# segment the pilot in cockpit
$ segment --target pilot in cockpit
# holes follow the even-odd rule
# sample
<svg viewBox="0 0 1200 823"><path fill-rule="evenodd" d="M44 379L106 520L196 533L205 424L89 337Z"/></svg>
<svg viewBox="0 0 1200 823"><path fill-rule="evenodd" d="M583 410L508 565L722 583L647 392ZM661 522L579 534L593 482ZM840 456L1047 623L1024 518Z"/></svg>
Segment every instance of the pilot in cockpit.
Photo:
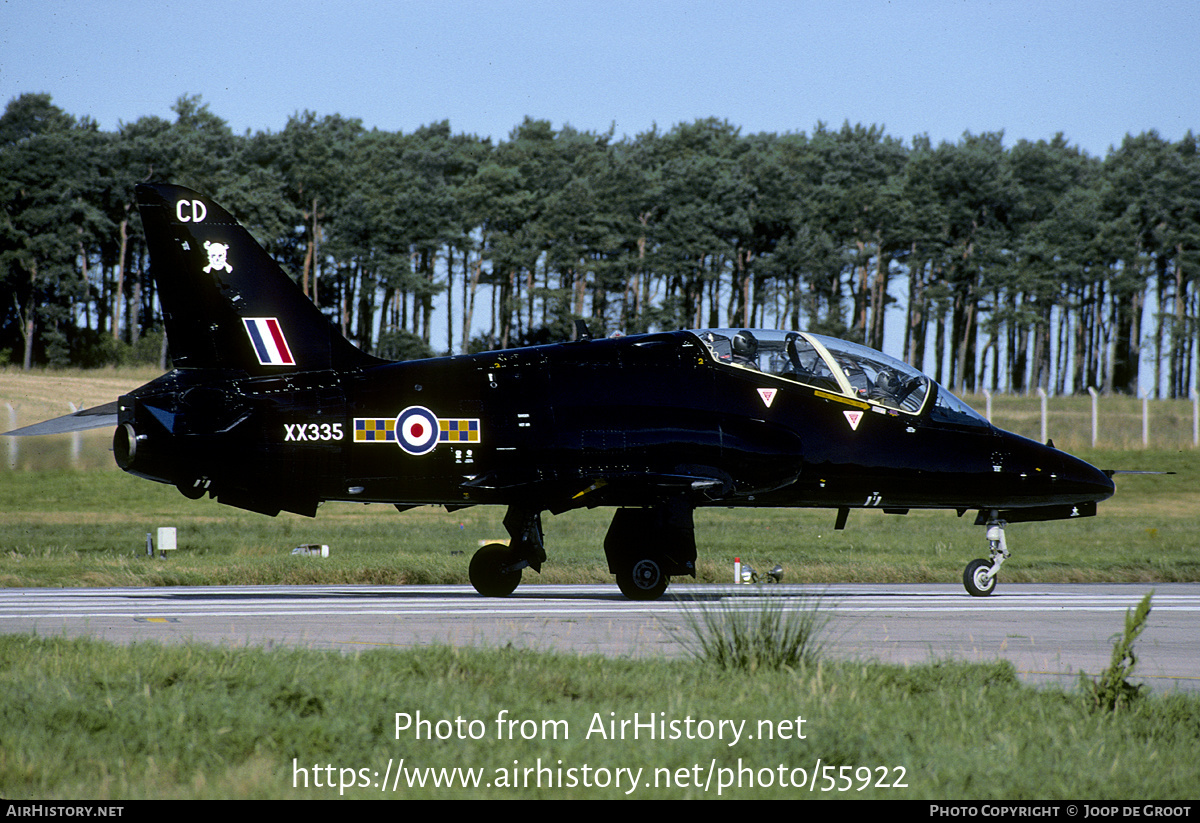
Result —
<svg viewBox="0 0 1200 823"><path fill-rule="evenodd" d="M757 358L758 352L758 342L756 337L750 332L746 330L741 330L734 337L732 343L732 360L734 364L757 370L759 369Z"/></svg>

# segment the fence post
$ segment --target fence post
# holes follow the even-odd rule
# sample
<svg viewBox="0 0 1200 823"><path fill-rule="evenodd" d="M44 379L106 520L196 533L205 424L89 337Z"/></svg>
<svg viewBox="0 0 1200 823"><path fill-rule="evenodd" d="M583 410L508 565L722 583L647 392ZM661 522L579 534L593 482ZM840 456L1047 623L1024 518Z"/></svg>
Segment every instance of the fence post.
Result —
<svg viewBox="0 0 1200 823"><path fill-rule="evenodd" d="M1193 446L1200 446L1200 393L1193 389L1190 395L1192 402L1193 410Z"/></svg>
<svg viewBox="0 0 1200 823"><path fill-rule="evenodd" d="M1149 412L1148 395L1142 397L1142 440L1143 448L1148 448L1149 436Z"/></svg>
<svg viewBox="0 0 1200 823"><path fill-rule="evenodd" d="M1098 436L1098 393L1095 387L1089 386L1088 391L1092 399L1091 437L1091 444L1093 449L1096 448Z"/></svg>
<svg viewBox="0 0 1200 823"><path fill-rule="evenodd" d="M8 466L10 470L15 470L18 462L19 446L17 437L8 437ZM8 431L14 430L18 427L17 422L17 412L11 403L6 403L8 411Z"/></svg>
<svg viewBox="0 0 1200 823"><path fill-rule="evenodd" d="M983 388L983 392L985 399L985 416L988 422L992 423L992 394L987 388Z"/></svg>
<svg viewBox="0 0 1200 823"><path fill-rule="evenodd" d="M1047 401L1047 394L1044 388L1038 387L1037 392L1040 399L1041 435L1041 442L1045 444L1048 440Z"/></svg>
<svg viewBox="0 0 1200 823"><path fill-rule="evenodd" d="M73 469L78 469L82 448L82 435L80 431L74 431L71 437L71 465ZM76 413L84 407L82 400L78 407L75 403L68 401L68 405L72 414Z"/></svg>

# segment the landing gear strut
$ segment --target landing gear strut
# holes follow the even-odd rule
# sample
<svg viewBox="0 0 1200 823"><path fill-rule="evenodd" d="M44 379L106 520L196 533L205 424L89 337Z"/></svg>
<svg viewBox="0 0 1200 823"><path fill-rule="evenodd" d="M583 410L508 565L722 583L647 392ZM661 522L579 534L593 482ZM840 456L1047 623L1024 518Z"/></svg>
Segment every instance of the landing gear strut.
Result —
<svg viewBox="0 0 1200 823"><path fill-rule="evenodd" d="M1003 563L1010 555L1006 545L1004 529L1007 524L1006 521L998 519L997 513L993 511L987 523L987 536L990 552L990 560L976 559L967 564L963 576L964 587L969 594L976 597L987 597L994 591L999 571Z"/></svg>
<svg viewBox="0 0 1200 823"><path fill-rule="evenodd" d="M696 555L692 507L682 500L666 502L650 508L628 508L618 509L606 536L604 546L610 572L615 575L618 587L627 598L637 601L651 601L663 596L673 575L695 575Z"/></svg>
<svg viewBox="0 0 1200 823"><path fill-rule="evenodd" d="M614 574L620 591L631 600L646 601L661 598L674 575L695 575L696 552L694 535L693 508L685 499L664 501L650 508L626 508L617 510L605 539L604 546L610 572ZM506 597L520 584L523 569L528 566L538 572L546 558L540 510L511 506L504 519L504 525L510 536L510 544L490 543L476 551L469 565L469 578L475 589L484 597Z"/></svg>
<svg viewBox="0 0 1200 823"><path fill-rule="evenodd" d="M544 547L540 511L525 509L512 506L508 511L503 522L510 536L510 542L507 546L501 543L490 543L479 549L472 558L468 572L470 581L477 592L486 597L504 597L510 595L520 583L523 569L528 566L538 572L546 557Z"/></svg>

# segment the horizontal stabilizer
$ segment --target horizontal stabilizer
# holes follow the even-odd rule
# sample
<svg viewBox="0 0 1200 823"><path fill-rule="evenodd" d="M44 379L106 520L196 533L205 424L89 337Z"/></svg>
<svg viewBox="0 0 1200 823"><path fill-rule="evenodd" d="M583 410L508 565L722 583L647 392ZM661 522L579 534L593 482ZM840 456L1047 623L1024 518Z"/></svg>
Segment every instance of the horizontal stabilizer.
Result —
<svg viewBox="0 0 1200 823"><path fill-rule="evenodd" d="M99 428L110 428L118 425L118 400L106 404L6 432L1 436L35 436L75 432Z"/></svg>

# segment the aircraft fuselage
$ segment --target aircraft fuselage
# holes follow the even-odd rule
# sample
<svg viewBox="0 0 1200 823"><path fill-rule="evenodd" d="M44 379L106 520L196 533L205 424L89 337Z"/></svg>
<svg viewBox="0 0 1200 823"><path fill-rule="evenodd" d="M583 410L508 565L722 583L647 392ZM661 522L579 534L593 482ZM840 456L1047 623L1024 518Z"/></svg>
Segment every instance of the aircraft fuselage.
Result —
<svg viewBox="0 0 1200 823"><path fill-rule="evenodd" d="M408 362L386 363L353 347L233 216L212 200L179 185L142 184L136 191L175 370L120 399L113 452L121 468L174 486L190 498L208 494L224 503L271 515L283 510L311 515L327 500L442 506L505 505L510 543L483 546L470 562L469 577L480 593L499 596L513 592L526 565L539 571L546 558L540 515L593 506L617 507L603 546L611 569L626 596L648 600L662 595L672 575L695 575L694 508L705 506L827 507L837 509L837 529L853 508L975 510L988 535L992 559L971 561L963 580L971 595L990 594L1007 551L1003 531L1006 522L1087 516L1114 491L1110 476L1056 449L999 430L914 367L858 344L803 332L741 329L702 329L575 342ZM83 413L89 420L50 421L21 433L41 433L97 424L107 407Z"/></svg>
<svg viewBox="0 0 1200 823"><path fill-rule="evenodd" d="M967 417L939 421L932 397L914 414L764 371L721 363L693 332L674 332L380 365L347 373L303 372L275 377L225 376L179 369L123 399L121 420L145 440L125 469L176 486L206 478L215 497L256 510L284 509L309 513L324 499L416 505L515 504L554 511L593 505L642 506L652 497L686 496L693 505L914 509L1014 509L1091 505L1113 493L1108 476L1068 454Z"/></svg>

